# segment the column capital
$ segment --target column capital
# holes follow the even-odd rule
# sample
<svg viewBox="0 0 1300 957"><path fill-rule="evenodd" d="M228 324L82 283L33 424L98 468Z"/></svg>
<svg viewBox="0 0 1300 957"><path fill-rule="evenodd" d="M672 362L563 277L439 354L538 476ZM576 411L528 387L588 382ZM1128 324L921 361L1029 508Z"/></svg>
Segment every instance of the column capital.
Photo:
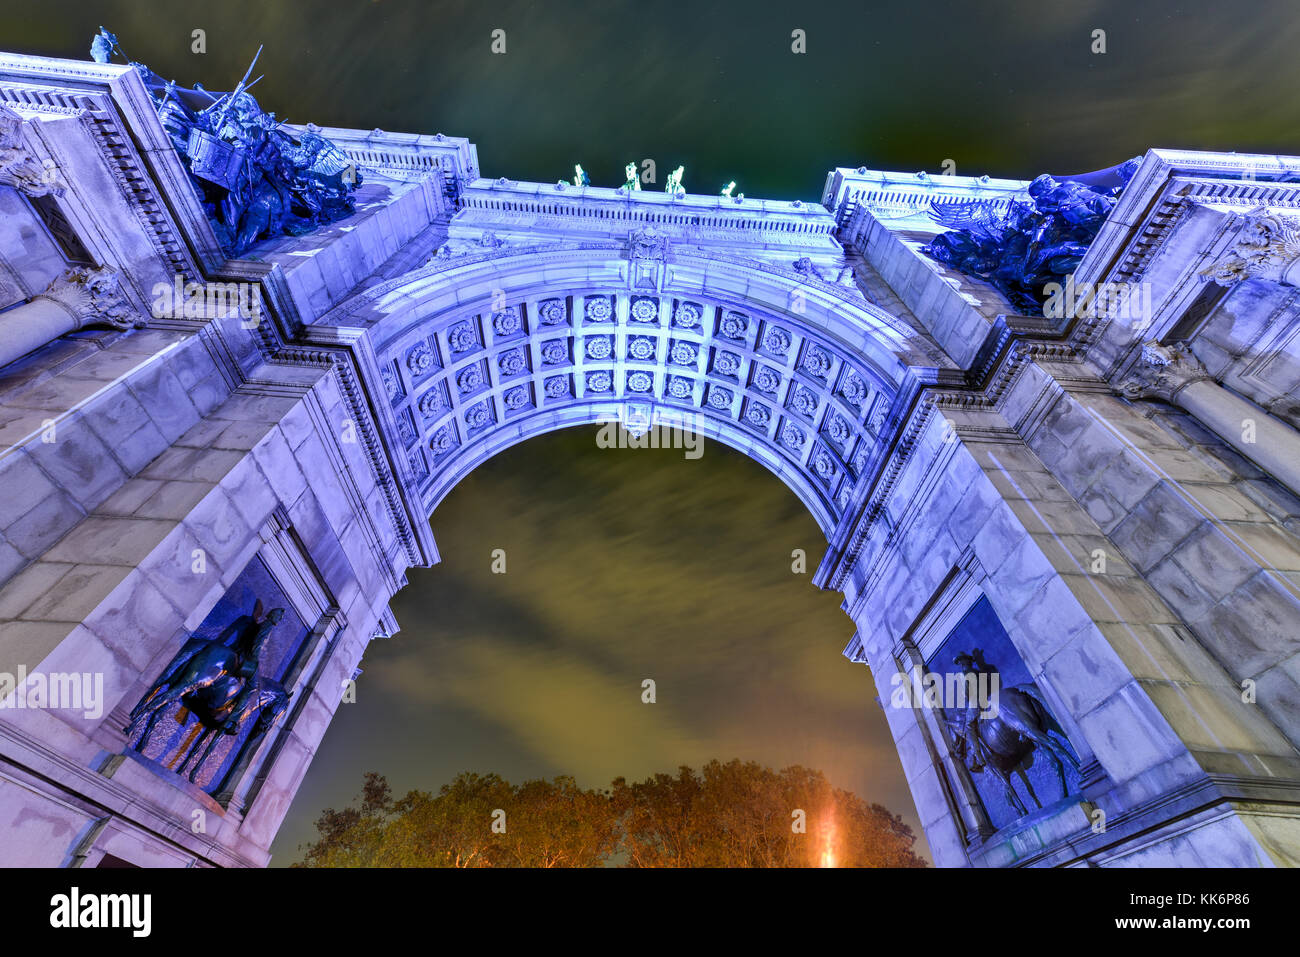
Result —
<svg viewBox="0 0 1300 957"><path fill-rule="evenodd" d="M1124 396L1131 399L1156 398L1172 403L1185 388L1195 382L1204 380L1213 381L1211 376L1197 357L1182 343L1164 344L1152 339L1142 346L1140 358L1117 388Z"/></svg>
<svg viewBox="0 0 1300 957"><path fill-rule="evenodd" d="M1265 279L1285 285L1300 286L1300 213L1276 211L1262 206L1234 217L1239 229L1231 245L1211 264L1199 272L1201 276L1222 286L1231 287L1248 279Z"/></svg>
<svg viewBox="0 0 1300 957"><path fill-rule="evenodd" d="M122 294L119 274L106 267L71 267L55 278L44 291L33 298L52 300L72 316L78 329L90 325L107 325L120 330L144 326L147 322Z"/></svg>

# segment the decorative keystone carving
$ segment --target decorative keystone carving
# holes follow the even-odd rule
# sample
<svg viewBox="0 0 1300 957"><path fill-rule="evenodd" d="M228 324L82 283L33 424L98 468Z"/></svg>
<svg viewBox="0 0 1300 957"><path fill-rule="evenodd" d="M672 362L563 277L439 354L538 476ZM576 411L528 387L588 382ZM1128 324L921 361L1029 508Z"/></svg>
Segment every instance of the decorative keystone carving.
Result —
<svg viewBox="0 0 1300 957"><path fill-rule="evenodd" d="M42 166L23 144L22 137L23 118L13 110L0 104L0 186L9 186L32 198L50 195L61 196L66 189L58 177L56 167L49 160Z"/></svg>
<svg viewBox="0 0 1300 957"><path fill-rule="evenodd" d="M138 328L147 325L147 318L134 309L122 294L120 287L120 275L106 267L72 267L54 279L45 290L33 298L50 300L59 304L74 318L77 328L92 325L108 325L117 329Z"/></svg>
<svg viewBox="0 0 1300 957"><path fill-rule="evenodd" d="M1287 285L1300 285L1300 217L1271 212L1262 206L1236 217L1241 227L1232 246L1215 262L1200 272L1201 276L1223 286L1230 287L1248 279L1264 279Z"/></svg>
<svg viewBox="0 0 1300 957"><path fill-rule="evenodd" d="M651 291L662 291L669 254L670 244L667 236L652 224L645 228L630 233L628 251L630 266L628 274L629 286L632 290Z"/></svg>
<svg viewBox="0 0 1300 957"><path fill-rule="evenodd" d="M1154 398L1173 403L1178 394L1194 382L1213 379L1199 360L1183 343L1164 345L1152 339L1143 345L1140 358L1127 379L1119 385L1119 391L1128 399Z"/></svg>
<svg viewBox="0 0 1300 957"><path fill-rule="evenodd" d="M667 259L669 245L667 237L653 226L649 225L644 229L631 233L629 239L629 257L634 260L655 260L662 261Z"/></svg>

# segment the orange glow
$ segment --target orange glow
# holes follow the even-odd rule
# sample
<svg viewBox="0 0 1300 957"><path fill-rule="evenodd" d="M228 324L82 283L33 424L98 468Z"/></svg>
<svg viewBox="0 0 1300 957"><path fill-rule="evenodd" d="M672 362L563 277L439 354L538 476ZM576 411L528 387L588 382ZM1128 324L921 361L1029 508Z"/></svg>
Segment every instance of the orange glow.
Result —
<svg viewBox="0 0 1300 957"><path fill-rule="evenodd" d="M835 849L835 829L833 817L828 816L827 821L822 827L823 837L823 846L819 866L825 868L832 868L837 867Z"/></svg>

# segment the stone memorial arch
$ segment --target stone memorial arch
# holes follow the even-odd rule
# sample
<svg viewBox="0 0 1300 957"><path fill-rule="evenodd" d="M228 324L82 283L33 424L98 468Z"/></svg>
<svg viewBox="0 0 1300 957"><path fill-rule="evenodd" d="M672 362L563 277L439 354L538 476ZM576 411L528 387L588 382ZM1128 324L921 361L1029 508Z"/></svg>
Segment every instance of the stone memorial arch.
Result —
<svg viewBox="0 0 1300 957"><path fill-rule="evenodd" d="M678 251L666 235L666 216L615 240L482 247L479 243L370 289L326 315L324 322L365 330L387 401L379 416L403 446L425 510L432 510L458 480L501 448L557 428L610 421L622 423L634 437L646 428L685 428L746 452L786 482L830 536L861 489L861 478L906 378L908 365L934 347L886 312L846 288L795 269L689 247ZM817 224L824 247L832 246L831 225L824 213ZM630 205L609 195L607 203L620 213Z"/></svg>
<svg viewBox="0 0 1300 957"><path fill-rule="evenodd" d="M1300 859L1300 265L1300 159L1149 150L1071 276L1066 307L1027 314L990 285L931 259L935 205L978 202L996 213L1025 200L1026 182L837 168L818 204L483 179L471 143L456 137L288 127L330 139L362 177L351 214L297 235L270 235L234 259L134 68L0 54L0 821L3 862L63 866L259 866L370 640L398 631L388 605L410 569L439 561L427 518L458 480L500 449L559 427L617 421L631 435L680 426L743 451L767 467L804 502L828 540L814 583L838 591L855 630L844 654L864 664L864 707L883 707L937 864L982 866L1289 865ZM1002 689L995 718L919 692L967 677Z"/></svg>

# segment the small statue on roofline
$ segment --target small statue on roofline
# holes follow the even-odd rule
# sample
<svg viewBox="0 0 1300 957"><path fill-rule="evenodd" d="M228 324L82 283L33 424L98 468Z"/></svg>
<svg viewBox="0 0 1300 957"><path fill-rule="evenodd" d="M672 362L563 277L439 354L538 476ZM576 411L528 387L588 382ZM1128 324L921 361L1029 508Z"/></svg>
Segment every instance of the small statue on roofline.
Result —
<svg viewBox="0 0 1300 957"><path fill-rule="evenodd" d="M557 181L557 187L565 187L572 185L579 187L586 187L590 185L590 181L589 176L580 164L575 164L574 168L575 174L572 184L567 180L561 180Z"/></svg>
<svg viewBox="0 0 1300 957"><path fill-rule="evenodd" d="M261 78L248 82L262 48L235 89L225 94L210 93L197 84L193 88L178 87L174 81L164 81L143 64L127 58L114 35L102 27L91 43L91 56L98 62L107 64L116 53L137 70L154 100L162 126L187 168L203 206L226 255L237 258L258 241L284 234L301 235L355 213L355 191L363 179L354 162L312 126L298 137L285 132L273 113L264 112L249 91Z"/></svg>
<svg viewBox="0 0 1300 957"><path fill-rule="evenodd" d="M665 187L665 192L673 197L683 196L686 195L686 191L682 184L682 180L684 175L684 166L679 166L668 175Z"/></svg>

